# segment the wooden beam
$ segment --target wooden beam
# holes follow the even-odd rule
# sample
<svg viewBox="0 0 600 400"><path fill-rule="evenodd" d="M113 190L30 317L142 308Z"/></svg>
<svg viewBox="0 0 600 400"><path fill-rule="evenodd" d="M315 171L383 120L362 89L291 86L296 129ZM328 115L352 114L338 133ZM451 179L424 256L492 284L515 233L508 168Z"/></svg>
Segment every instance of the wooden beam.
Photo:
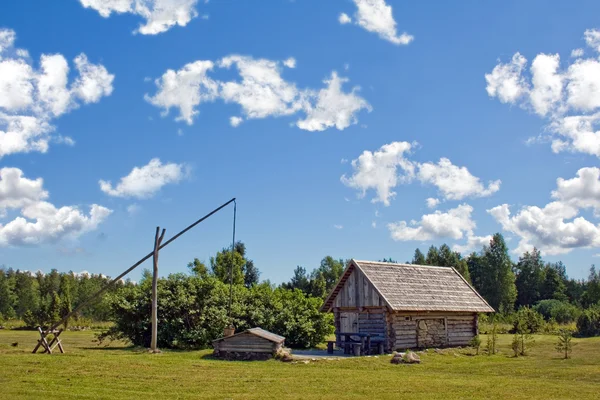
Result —
<svg viewBox="0 0 600 400"><path fill-rule="evenodd" d="M158 353L159 351L157 347L157 330L158 326L157 315L157 307L158 309L157 300L158 263L159 250L166 231L164 228L159 236L160 227L157 227L155 235L153 255L153 269L152 292L152 314L151 318L152 322L151 351L154 353Z"/></svg>

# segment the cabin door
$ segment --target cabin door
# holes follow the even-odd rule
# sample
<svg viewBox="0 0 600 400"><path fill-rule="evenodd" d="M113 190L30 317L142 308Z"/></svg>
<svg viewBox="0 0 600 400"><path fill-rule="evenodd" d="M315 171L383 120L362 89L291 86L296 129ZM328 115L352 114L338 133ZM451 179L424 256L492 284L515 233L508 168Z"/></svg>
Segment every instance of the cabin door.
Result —
<svg viewBox="0 0 600 400"><path fill-rule="evenodd" d="M345 332L357 333L359 332L358 319L358 313L346 312L341 312L340 315L340 328L341 332L347 333Z"/></svg>

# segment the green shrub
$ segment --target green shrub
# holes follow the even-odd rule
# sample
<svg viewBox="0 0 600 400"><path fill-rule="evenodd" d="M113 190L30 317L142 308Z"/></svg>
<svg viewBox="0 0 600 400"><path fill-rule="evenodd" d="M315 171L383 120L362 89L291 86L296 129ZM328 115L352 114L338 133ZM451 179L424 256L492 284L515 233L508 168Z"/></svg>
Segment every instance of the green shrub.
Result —
<svg viewBox="0 0 600 400"><path fill-rule="evenodd" d="M600 336L600 306L593 306L585 310L584 310L577 320L577 332L579 336L588 337L596 336Z"/></svg>
<svg viewBox="0 0 600 400"><path fill-rule="evenodd" d="M158 346L164 348L196 349L208 347L214 339L222 336L224 328L232 323L238 332L253 327L260 327L285 337L287 346L304 348L315 346L333 332L332 315L319 312L323 299L306 296L301 290L274 289L268 284L255 285L250 288L240 285L234 285L231 307L231 320L228 316L229 296L229 286L214 278L177 274L158 280ZM138 286L126 287L111 295L109 300L114 318L114 326L99 336L100 341L107 339L126 339L135 345L148 347L150 343L151 327L150 315L151 303L151 279L145 279Z"/></svg>
<svg viewBox="0 0 600 400"><path fill-rule="evenodd" d="M558 341L556 347L557 352L563 354L564 359L568 359L572 350L574 343L572 343L572 332L567 329L561 329L558 334Z"/></svg>
<svg viewBox="0 0 600 400"><path fill-rule="evenodd" d="M521 331L527 331L527 333L535 333L539 332L543 329L544 325L544 320L543 316L534 310L528 307L522 307L514 314L513 328L511 333L518 333Z"/></svg>
<svg viewBox="0 0 600 400"><path fill-rule="evenodd" d="M542 315L546 321L553 319L559 324L567 324L576 321L581 313L581 310L577 307L567 302L551 299L549 300L543 300L539 302L534 306L534 310Z"/></svg>

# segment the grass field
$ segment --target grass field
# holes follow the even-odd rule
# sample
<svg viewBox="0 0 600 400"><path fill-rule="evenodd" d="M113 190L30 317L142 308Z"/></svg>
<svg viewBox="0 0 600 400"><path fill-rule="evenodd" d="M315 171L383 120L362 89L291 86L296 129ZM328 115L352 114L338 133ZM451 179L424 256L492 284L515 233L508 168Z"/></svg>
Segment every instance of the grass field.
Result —
<svg viewBox="0 0 600 400"><path fill-rule="evenodd" d="M168 351L155 355L116 344L106 348L97 346L90 331L64 333L62 337L67 353L54 355L30 354L36 342L36 332L0 330L0 399L58 399L81 398L96 399L163 398L186 399L241 399L290 398L315 399L351 398L390 399L394 398L427 399L481 398L492 399L598 399L600 395L600 338L578 339L571 360L562 360L554 349L556 338L552 336L535 336L536 344L530 356L519 358L510 357L510 335L500 335L500 354L493 356L471 356L472 349L445 350L443 355L431 351L421 355L421 365L391 365L389 356L369 357L292 364L275 361L259 362L229 362L212 359L209 351L176 352ZM17 341L18 347L10 346Z"/></svg>

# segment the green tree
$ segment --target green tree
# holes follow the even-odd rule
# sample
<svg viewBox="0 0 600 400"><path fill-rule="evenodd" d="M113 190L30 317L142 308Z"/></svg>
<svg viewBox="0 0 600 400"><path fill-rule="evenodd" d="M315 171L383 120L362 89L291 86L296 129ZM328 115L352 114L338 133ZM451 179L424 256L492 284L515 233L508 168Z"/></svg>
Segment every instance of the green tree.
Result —
<svg viewBox="0 0 600 400"><path fill-rule="evenodd" d="M341 259L337 260L330 256L327 256L322 259L319 267L312 272L311 279L319 279L321 276L325 283L325 291L328 293L335 285L341 276L344 270L344 261Z"/></svg>
<svg viewBox="0 0 600 400"><path fill-rule="evenodd" d="M3 318L7 319L15 317L15 312L13 306L16 299L13 292L13 288L6 273L5 273L4 269L0 269L0 319Z"/></svg>
<svg viewBox="0 0 600 400"><path fill-rule="evenodd" d="M552 299L562 301L568 301L567 292L565 281L567 280L565 275L562 274L561 262L554 264L548 263L545 267L544 275L545 277L542 285L541 294L541 299Z"/></svg>
<svg viewBox="0 0 600 400"><path fill-rule="evenodd" d="M73 310L73 294L74 282L75 280L73 274L62 274L61 276L59 289L60 303L60 316L61 318L65 316ZM67 329L69 324L69 319L64 324L64 328Z"/></svg>
<svg viewBox="0 0 600 400"><path fill-rule="evenodd" d="M38 281L26 271L17 271L15 278L15 283L14 292L16 297L15 304L15 310L17 317L22 318L28 310L32 313L38 313L40 302L40 295Z"/></svg>
<svg viewBox="0 0 600 400"><path fill-rule="evenodd" d="M244 278L244 285L248 288L259 283L260 273L258 269L254 264L253 260L249 260L247 259L243 268Z"/></svg>
<svg viewBox="0 0 600 400"><path fill-rule="evenodd" d="M195 259L191 262L189 262L187 266L190 271L195 275L201 278L206 278L208 275L208 269L206 265L197 258L193 258Z"/></svg>
<svg viewBox="0 0 600 400"><path fill-rule="evenodd" d="M229 284L231 278L231 282L235 285L244 284L244 275L243 268L245 264L245 260L240 252L236 251L232 254L231 250L225 248L221 251L217 252L216 256L210 258L210 262L212 273L214 276L222 282Z"/></svg>
<svg viewBox="0 0 600 400"><path fill-rule="evenodd" d="M514 309L514 305L517 294L515 284L515 276L512 270L512 262L508 254L508 249L503 237L500 233L496 233L490 242L490 246L484 247L483 258L483 262L484 272L482 276L482 286L479 293L484 297L493 308L501 312L510 312Z"/></svg>
<svg viewBox="0 0 600 400"><path fill-rule="evenodd" d="M544 264L542 260L540 251L535 248L530 252L526 252L520 257L516 267L516 277L515 282L517 293L517 306L531 306L540 300L545 278L544 273Z"/></svg>
<svg viewBox="0 0 600 400"><path fill-rule="evenodd" d="M436 266L440 265L440 259L438 249L434 246L432 244L428 250L426 258L426 265L431 265Z"/></svg>
<svg viewBox="0 0 600 400"><path fill-rule="evenodd" d="M297 266L294 271L294 273L289 283L283 283L282 287L293 290L294 289L298 289L307 294L311 294L310 279L305 268L300 266Z"/></svg>
<svg viewBox="0 0 600 400"><path fill-rule="evenodd" d="M426 262L424 254L421 252L419 248L418 247L415 251L413 258L411 262L412 264L421 265L426 265Z"/></svg>
<svg viewBox="0 0 600 400"><path fill-rule="evenodd" d="M556 351L564 355L564 359L568 359L572 350L574 345L572 341L572 332L567 329L560 329L558 333L558 341L556 347Z"/></svg>

